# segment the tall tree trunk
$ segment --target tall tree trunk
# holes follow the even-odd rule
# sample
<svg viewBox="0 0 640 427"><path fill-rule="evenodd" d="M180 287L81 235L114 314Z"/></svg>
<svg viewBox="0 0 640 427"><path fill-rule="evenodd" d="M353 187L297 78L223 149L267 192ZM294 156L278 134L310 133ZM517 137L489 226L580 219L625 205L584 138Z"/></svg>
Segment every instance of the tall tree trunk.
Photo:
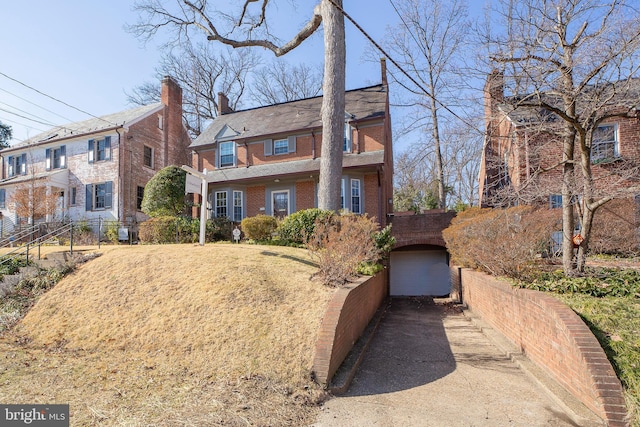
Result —
<svg viewBox="0 0 640 427"><path fill-rule="evenodd" d="M340 196L345 118L345 67L346 55L344 18L341 12L333 6L329 0L322 0L322 20L324 28L324 38L325 54L322 113L322 139L318 196L318 208L336 211L340 209ZM342 6L342 0L334 0L338 5Z"/></svg>
<svg viewBox="0 0 640 427"><path fill-rule="evenodd" d="M438 187L438 209L446 209L446 197L444 177L444 173L443 160L440 141L440 136L438 120L438 111L436 102L434 98L431 98L431 104L430 108L432 116L433 128L432 133L434 145L436 164L436 168ZM435 93L433 83L431 86L431 93Z"/></svg>
<svg viewBox="0 0 640 427"><path fill-rule="evenodd" d="M562 250L563 271L567 276L572 275L575 269L573 253L573 235L575 226L572 185L574 172L574 165L573 161L574 153L574 149L575 131L572 126L567 125L566 134L563 141L563 157L562 186L562 226L563 231Z"/></svg>

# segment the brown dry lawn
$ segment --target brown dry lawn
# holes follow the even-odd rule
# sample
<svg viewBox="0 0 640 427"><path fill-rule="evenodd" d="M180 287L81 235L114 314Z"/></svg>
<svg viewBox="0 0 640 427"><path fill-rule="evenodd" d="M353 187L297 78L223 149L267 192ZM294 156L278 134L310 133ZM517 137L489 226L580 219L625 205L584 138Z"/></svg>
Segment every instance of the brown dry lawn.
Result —
<svg viewBox="0 0 640 427"><path fill-rule="evenodd" d="M0 403L70 403L72 426L278 425L303 425L311 423L323 394L309 377L316 334L328 300L333 291L310 279L316 269L304 250L269 246L212 244L207 246L179 245L102 247L102 256L83 265L44 295L19 324L0 338Z"/></svg>

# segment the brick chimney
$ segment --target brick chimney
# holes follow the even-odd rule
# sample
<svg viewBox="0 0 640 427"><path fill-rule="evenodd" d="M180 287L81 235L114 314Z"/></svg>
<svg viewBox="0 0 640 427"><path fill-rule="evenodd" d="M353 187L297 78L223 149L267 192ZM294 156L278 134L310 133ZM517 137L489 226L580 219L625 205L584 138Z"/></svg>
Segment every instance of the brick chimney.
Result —
<svg viewBox="0 0 640 427"><path fill-rule="evenodd" d="M382 84L386 86L388 83L387 78L387 74L386 57L385 59L384 57L380 59L381 71L381 80Z"/></svg>
<svg viewBox="0 0 640 427"><path fill-rule="evenodd" d="M218 92L218 115L222 115L233 112L233 111L229 106L229 100L227 96L223 93L222 92Z"/></svg>
<svg viewBox="0 0 640 427"><path fill-rule="evenodd" d="M182 90L178 83L170 76L165 76L161 82L161 102L165 106L163 114L162 126L164 147L162 159L163 167L172 164L178 164L183 156L182 152L183 138L182 107Z"/></svg>

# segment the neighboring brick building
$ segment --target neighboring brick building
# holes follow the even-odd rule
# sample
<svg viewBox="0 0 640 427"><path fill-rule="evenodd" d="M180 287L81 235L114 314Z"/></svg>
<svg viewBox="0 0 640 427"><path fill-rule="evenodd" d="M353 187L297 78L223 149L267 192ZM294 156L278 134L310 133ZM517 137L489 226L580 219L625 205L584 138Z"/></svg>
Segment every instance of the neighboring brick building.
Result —
<svg viewBox="0 0 640 427"><path fill-rule="evenodd" d="M228 108L228 100L224 94L219 94L219 115L208 129L190 145L193 152L192 166L201 171L206 169L209 186L208 203L211 217L228 217L235 221L260 214L284 216L299 210L317 207L317 193L320 165L322 131L321 114L322 96L235 112ZM393 167L391 129L385 66L382 62L382 84L345 92L345 129L342 183L342 207L350 211L377 217L381 224L386 224L388 214L391 210Z"/></svg>
<svg viewBox="0 0 640 427"><path fill-rule="evenodd" d="M488 76L484 93L486 136L479 178L480 206L500 206L527 203L546 204L551 208L560 208L562 204L561 192L562 180L562 133L564 122L555 114L543 108L518 105L524 96L504 96L504 75L495 71ZM620 195L620 200L607 203L596 212L595 221L603 221L609 225L614 221L627 228L625 235L637 244L636 237L639 217L640 197L640 178L636 169L640 162L640 116L635 112L640 104L640 79L626 81L624 97L613 88L606 93L607 87L597 89L609 96L597 99L609 116L618 113L619 117L606 120L599 125L593 135L591 154L591 169L594 178L596 198L605 197L613 193ZM580 164L578 147L575 151L575 166L578 186L572 190L576 196L576 209L581 208ZM579 99L577 109L581 109L583 104L596 102L596 95L589 93ZM558 95L542 94L543 100L552 105L558 101ZM594 87L584 91L597 92Z"/></svg>
<svg viewBox="0 0 640 427"><path fill-rule="evenodd" d="M136 223L147 218L139 209L145 185L158 170L168 165L181 165L189 162L189 146L191 140L182 121L182 90L172 78L166 76L162 81L161 102L135 108L121 112L53 128L20 143L0 151L2 162L2 178L0 182L0 209L3 233L11 232L16 226L26 223L28 218L17 218L12 201L17 188L28 186L46 186L48 194L59 194L56 210L46 218L34 218L38 221L94 219L115 220L124 223Z"/></svg>

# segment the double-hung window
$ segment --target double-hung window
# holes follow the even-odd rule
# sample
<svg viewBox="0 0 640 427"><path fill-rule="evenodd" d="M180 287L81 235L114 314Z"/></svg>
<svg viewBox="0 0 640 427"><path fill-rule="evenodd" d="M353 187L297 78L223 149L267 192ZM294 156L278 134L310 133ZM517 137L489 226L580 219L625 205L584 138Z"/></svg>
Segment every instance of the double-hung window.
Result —
<svg viewBox="0 0 640 427"><path fill-rule="evenodd" d="M13 156L8 156L7 160L8 166L8 176L11 177L17 175L26 175L27 172L26 167L27 166L26 153L21 154Z"/></svg>
<svg viewBox="0 0 640 427"><path fill-rule="evenodd" d="M361 181L358 179L351 179L351 211L358 214L362 213L361 210Z"/></svg>
<svg viewBox="0 0 640 427"><path fill-rule="evenodd" d="M274 155L285 154L289 153L289 144L288 139L279 139L273 141L274 149Z"/></svg>
<svg viewBox="0 0 640 427"><path fill-rule="evenodd" d="M63 144L62 146L55 148L47 148L45 152L45 168L46 170L66 168L66 148Z"/></svg>
<svg viewBox="0 0 640 427"><path fill-rule="evenodd" d="M238 222L242 221L243 217L243 195L242 191L233 191L233 221Z"/></svg>
<svg viewBox="0 0 640 427"><path fill-rule="evenodd" d="M613 160L619 156L619 151L617 133L617 127L614 123L609 125L602 125L595 129L592 136L591 159L593 163L601 162L607 160Z"/></svg>
<svg viewBox="0 0 640 427"><path fill-rule="evenodd" d="M227 167L235 165L235 142L222 142L219 146L220 159L219 163L219 167Z"/></svg>
<svg viewBox="0 0 640 427"><path fill-rule="evenodd" d="M142 186L137 186L137 190L136 207L137 210L141 210L142 208L142 203L144 196L144 187Z"/></svg>
<svg viewBox="0 0 640 427"><path fill-rule="evenodd" d="M144 166L148 167L153 169L154 165L154 155L153 148L145 145L143 148L143 162Z"/></svg>
<svg viewBox="0 0 640 427"><path fill-rule="evenodd" d="M91 163L110 160L111 158L111 136L107 136L101 139L92 139L88 141L88 162Z"/></svg>
<svg viewBox="0 0 640 427"><path fill-rule="evenodd" d="M275 155L283 155L297 152L296 151L297 136L290 136L286 138L274 139L268 139L264 141L264 153L265 157Z"/></svg>
<svg viewBox="0 0 640 427"><path fill-rule="evenodd" d="M0 209L5 209L6 207L6 189L0 189Z"/></svg>
<svg viewBox="0 0 640 427"><path fill-rule="evenodd" d="M348 122L345 122L344 131L344 133L343 152L347 153L351 152L352 142L352 128Z"/></svg>
<svg viewBox="0 0 640 427"><path fill-rule="evenodd" d="M112 181L92 184L87 184L86 189L86 211L93 211L110 209L112 206Z"/></svg>
<svg viewBox="0 0 640 427"><path fill-rule="evenodd" d="M215 192L215 216L219 218L224 218L228 216L227 211L227 205L228 207L227 198L227 192L225 191Z"/></svg>
<svg viewBox="0 0 640 427"><path fill-rule="evenodd" d="M562 206L562 195L557 194L553 194L549 196L549 204L551 209L561 208Z"/></svg>

